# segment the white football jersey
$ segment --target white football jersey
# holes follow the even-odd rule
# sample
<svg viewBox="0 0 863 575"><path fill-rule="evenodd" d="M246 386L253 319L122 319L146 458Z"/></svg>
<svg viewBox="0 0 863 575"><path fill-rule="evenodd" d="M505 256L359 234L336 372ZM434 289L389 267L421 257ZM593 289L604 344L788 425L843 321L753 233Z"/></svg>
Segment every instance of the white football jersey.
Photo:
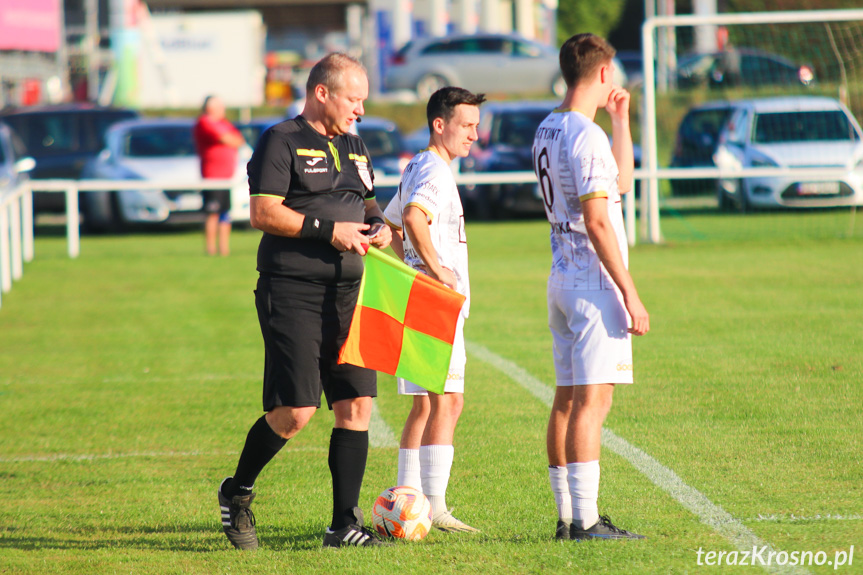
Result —
<svg viewBox="0 0 863 575"><path fill-rule="evenodd" d="M546 214L551 226L552 267L548 285L561 289L584 290L606 290L618 289L602 264L587 234L582 208L582 201L599 197L607 197L609 218L615 232L624 264L628 266L628 251L618 183L619 170L607 136L599 126L578 111L554 111L541 123L536 133L533 149L533 163L545 204Z"/></svg>
<svg viewBox="0 0 863 575"><path fill-rule="evenodd" d="M415 156L404 170L397 194L389 203L384 212L387 222L398 229L403 229L402 214L406 206L416 206L426 214L432 243L438 255L438 260L441 265L453 271L457 281L456 290L467 298L462 310L463 317L468 317L470 294L468 271L468 257L463 208L451 168L439 155L426 149ZM405 263L418 270L423 262L406 233L404 243Z"/></svg>

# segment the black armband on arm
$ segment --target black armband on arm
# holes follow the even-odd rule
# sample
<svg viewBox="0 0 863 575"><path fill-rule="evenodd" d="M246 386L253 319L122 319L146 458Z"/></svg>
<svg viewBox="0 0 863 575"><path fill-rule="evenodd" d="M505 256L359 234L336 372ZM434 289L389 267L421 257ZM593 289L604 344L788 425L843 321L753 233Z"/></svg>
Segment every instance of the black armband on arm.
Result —
<svg viewBox="0 0 863 575"><path fill-rule="evenodd" d="M315 239L324 241L328 243L332 241L335 222L332 220L306 215L303 222L300 232L300 238L307 239Z"/></svg>

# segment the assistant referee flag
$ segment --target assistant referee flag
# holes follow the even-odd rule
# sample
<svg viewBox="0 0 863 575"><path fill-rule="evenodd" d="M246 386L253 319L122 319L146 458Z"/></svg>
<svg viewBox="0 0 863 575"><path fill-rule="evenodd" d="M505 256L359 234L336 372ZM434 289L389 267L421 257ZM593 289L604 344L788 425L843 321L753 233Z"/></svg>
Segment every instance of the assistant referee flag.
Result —
<svg viewBox="0 0 863 575"><path fill-rule="evenodd" d="M357 303L348 336L339 354L339 363L346 363L368 368L401 377L437 394L443 394L447 378L458 317L466 298L460 294L371 246L367 255Z"/></svg>

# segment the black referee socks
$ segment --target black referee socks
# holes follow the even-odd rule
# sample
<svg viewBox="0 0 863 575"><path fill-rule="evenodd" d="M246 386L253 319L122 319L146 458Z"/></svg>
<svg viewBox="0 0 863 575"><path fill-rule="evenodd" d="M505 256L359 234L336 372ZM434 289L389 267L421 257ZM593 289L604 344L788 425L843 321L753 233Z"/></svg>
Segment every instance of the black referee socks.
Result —
<svg viewBox="0 0 863 575"><path fill-rule="evenodd" d="M223 489L224 495L229 498L239 494L246 494L250 492L259 473L284 446L288 441L274 432L267 422L264 415L257 420L248 433L245 445L232 481L226 483Z"/></svg>
<svg viewBox="0 0 863 575"><path fill-rule="evenodd" d="M353 512L353 507L358 507L360 492L367 460L369 441L368 431L358 431L341 428L334 428L331 437L328 461L331 472L333 484L333 515L330 527L334 532L356 522Z"/></svg>

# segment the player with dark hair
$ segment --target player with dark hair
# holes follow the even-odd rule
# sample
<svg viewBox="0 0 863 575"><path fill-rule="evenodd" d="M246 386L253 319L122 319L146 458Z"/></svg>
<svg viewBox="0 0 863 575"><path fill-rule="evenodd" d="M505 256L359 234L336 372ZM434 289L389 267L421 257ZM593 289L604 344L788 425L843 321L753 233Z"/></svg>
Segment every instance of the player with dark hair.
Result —
<svg viewBox="0 0 863 575"><path fill-rule="evenodd" d="M471 146L478 138L479 106L486 98L460 88L446 87L434 92L427 105L427 116L430 132L429 147L414 157L404 171L398 193L384 211L388 225L394 229L393 249L410 265L467 297L459 318L444 395L429 394L422 388L402 378L398 378L399 394L413 395L413 404L402 433L399 452L398 485L409 485L422 491L430 499L433 514L432 527L451 532L477 532L474 528L455 518L447 507L445 497L454 457L453 441L455 428L463 407L464 377L466 360L463 330L464 320L468 317L470 301L466 236L464 228L464 212L450 165L455 158L467 156Z"/></svg>
<svg viewBox="0 0 863 575"><path fill-rule="evenodd" d="M615 384L633 384L632 335L644 335L649 329L649 317L628 271L628 248L621 207L621 195L631 190L634 161L629 121L630 93L612 83L615 51L604 39L591 34L579 34L566 41L560 50L560 66L567 88L563 103L542 122L535 135L533 160L551 228L552 267L548 282L548 316L552 334L557 387L547 431L549 475L559 514L556 532L557 539L622 538L644 538L614 526L608 517L598 515L599 464L601 429L611 405ZM604 107L611 117L613 145L594 119L598 109Z"/></svg>
<svg viewBox="0 0 863 575"><path fill-rule="evenodd" d="M362 257L370 244L384 249L392 238L373 195L373 170L365 144L348 130L364 112L363 102L368 96L368 80L362 64L345 54L331 54L317 63L311 71L305 108L300 116L269 128L262 136L248 165L252 225L263 232L256 265L260 275L255 293L257 310L265 347L263 406L265 413L250 429L234 475L223 480L218 492L224 532L235 547L250 550L259 546L251 506L255 480L264 467L294 435L303 429L320 406L322 390L335 417L328 458L333 484L333 509L331 523L323 538L323 547L368 546L382 543L365 527L358 501L367 459L372 398L377 395L375 371L337 363L338 352L348 333L363 271Z"/></svg>

